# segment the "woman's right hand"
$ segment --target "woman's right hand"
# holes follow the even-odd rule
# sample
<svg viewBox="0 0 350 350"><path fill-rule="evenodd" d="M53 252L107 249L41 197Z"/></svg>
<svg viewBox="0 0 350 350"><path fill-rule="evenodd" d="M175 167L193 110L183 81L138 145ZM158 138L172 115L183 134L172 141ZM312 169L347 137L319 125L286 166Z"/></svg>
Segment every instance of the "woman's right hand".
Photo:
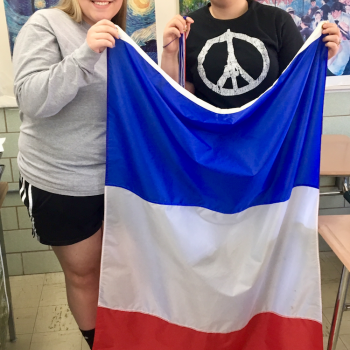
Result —
<svg viewBox="0 0 350 350"><path fill-rule="evenodd" d="M119 34L117 29L114 23L105 19L98 22L89 29L87 35L87 43L90 48L97 53L102 53L107 47L112 48L115 46L115 39L120 39Z"/></svg>
<svg viewBox="0 0 350 350"><path fill-rule="evenodd" d="M179 41L173 39L180 38L182 34L186 31L186 37L188 36L190 31L190 27L194 22L192 18L188 17L185 20L181 15L177 15L169 21L165 28L163 35L163 42L164 48L163 53L172 55L177 53L179 49ZM169 45L167 44L172 43Z"/></svg>

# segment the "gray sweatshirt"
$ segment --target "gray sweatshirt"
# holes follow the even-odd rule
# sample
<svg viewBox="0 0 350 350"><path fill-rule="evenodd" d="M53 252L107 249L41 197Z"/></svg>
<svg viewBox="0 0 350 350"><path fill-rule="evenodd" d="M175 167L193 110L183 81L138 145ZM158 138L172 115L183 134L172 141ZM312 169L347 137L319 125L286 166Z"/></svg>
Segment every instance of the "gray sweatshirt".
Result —
<svg viewBox="0 0 350 350"><path fill-rule="evenodd" d="M102 194L104 190L106 141L106 51L100 55L91 50L85 41L89 25L76 23L67 14L57 9L39 10L29 19L20 32L16 40L13 59L15 75L15 93L19 107L22 124L20 130L18 163L20 171L25 180L34 186L49 192L73 196L88 196Z"/></svg>

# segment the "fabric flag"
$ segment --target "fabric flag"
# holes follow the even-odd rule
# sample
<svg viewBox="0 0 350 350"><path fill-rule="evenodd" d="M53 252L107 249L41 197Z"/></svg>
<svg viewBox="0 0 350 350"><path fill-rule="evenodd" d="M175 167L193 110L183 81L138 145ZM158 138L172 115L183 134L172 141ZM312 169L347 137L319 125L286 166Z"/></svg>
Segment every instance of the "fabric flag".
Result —
<svg viewBox="0 0 350 350"><path fill-rule="evenodd" d="M275 84L255 101L236 109L218 109L200 100L173 81L120 29L121 38L108 54L108 114L105 225L97 322L94 350L321 350L323 345L317 229L320 148L327 54L319 26Z"/></svg>

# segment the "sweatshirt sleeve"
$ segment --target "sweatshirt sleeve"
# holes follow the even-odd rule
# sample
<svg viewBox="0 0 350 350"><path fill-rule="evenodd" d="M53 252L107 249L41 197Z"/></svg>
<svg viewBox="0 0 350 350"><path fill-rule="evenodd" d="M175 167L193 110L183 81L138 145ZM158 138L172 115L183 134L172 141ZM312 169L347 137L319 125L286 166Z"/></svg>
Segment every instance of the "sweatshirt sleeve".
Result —
<svg viewBox="0 0 350 350"><path fill-rule="evenodd" d="M48 24L34 23L27 23L22 29L16 40L13 58L15 80L14 85L14 90L18 105L22 112L31 118L43 118L53 116L74 99L81 87L91 84L94 73L94 66L102 55L91 50L86 41L70 55L62 58L59 45L53 31Z"/></svg>

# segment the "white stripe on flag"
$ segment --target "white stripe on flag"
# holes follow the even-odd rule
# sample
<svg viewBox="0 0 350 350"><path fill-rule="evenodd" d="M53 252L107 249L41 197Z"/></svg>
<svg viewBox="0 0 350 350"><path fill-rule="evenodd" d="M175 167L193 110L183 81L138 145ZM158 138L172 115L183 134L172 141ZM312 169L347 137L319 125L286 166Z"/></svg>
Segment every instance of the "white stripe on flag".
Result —
<svg viewBox="0 0 350 350"><path fill-rule="evenodd" d="M320 280L318 263L317 214L319 190L308 187L294 187L290 200L280 203L252 207L238 214L223 214L197 207L188 207L153 204L122 188L106 187L106 209L104 242L99 306L115 310L134 311L153 315L173 323L205 332L226 333L241 329L256 315L263 312L273 312L285 317L310 319L321 322Z"/></svg>

